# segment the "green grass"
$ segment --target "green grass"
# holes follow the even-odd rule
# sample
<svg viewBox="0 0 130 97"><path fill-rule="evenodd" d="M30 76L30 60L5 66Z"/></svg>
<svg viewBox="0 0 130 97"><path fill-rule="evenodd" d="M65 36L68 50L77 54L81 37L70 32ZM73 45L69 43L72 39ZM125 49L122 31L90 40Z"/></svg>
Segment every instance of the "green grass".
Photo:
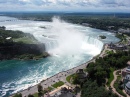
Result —
<svg viewBox="0 0 130 97"><path fill-rule="evenodd" d="M37 41L27 37L23 37L21 38L13 39L13 41L18 42L27 43L25 44L30 44L35 43L36 45Z"/></svg>
<svg viewBox="0 0 130 97"><path fill-rule="evenodd" d="M107 50L105 52L108 54L113 54L115 52Z"/></svg>
<svg viewBox="0 0 130 97"><path fill-rule="evenodd" d="M51 86L55 87L54 88L60 87L60 86L64 85L64 82L60 81L58 82L57 82Z"/></svg>
<svg viewBox="0 0 130 97"><path fill-rule="evenodd" d="M70 84L71 82L70 83L71 78L75 75L74 74L67 76L66 79Z"/></svg>
<svg viewBox="0 0 130 97"><path fill-rule="evenodd" d="M113 71L114 73L114 68L110 68L110 72L107 84L108 88L110 85L110 84L114 78Z"/></svg>
<svg viewBox="0 0 130 97"><path fill-rule="evenodd" d="M49 92L53 90L53 88L52 87L48 87L48 90Z"/></svg>
<svg viewBox="0 0 130 97"><path fill-rule="evenodd" d="M36 93L32 95L35 97L38 97L38 93Z"/></svg>
<svg viewBox="0 0 130 97"><path fill-rule="evenodd" d="M118 84L121 78L121 76L118 76L116 82L114 83L114 87L118 93L124 96L125 97L127 97L126 94L124 94L122 90L118 88L118 85L120 84Z"/></svg>

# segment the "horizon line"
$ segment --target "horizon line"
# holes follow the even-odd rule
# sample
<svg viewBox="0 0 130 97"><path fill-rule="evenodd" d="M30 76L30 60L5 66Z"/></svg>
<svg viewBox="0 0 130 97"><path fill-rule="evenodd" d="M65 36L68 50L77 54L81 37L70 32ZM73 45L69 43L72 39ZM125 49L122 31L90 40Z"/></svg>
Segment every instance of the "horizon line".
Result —
<svg viewBox="0 0 130 97"><path fill-rule="evenodd" d="M61 11L0 11L0 13L110 13L108 14L113 13L125 13L130 14L130 12L108 12L106 11L107 12L103 11L105 12L97 11L93 12L92 10L92 12L86 11L63 11L65 12Z"/></svg>

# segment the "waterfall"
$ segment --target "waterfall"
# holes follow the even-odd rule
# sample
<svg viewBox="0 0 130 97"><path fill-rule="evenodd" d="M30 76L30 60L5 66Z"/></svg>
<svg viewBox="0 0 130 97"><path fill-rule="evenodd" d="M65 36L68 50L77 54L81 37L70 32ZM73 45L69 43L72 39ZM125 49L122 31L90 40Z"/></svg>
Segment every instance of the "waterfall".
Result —
<svg viewBox="0 0 130 97"><path fill-rule="evenodd" d="M53 40L49 40L45 43L46 49L46 51L54 55L56 54L60 55L58 54L73 54L73 55L78 53L81 52L79 53L84 52L82 53L87 52L90 54L96 55L99 54L102 49L103 45L103 44L104 43L99 40L95 38L89 36L85 36L84 38L83 36L81 40L67 42L69 41L66 39L65 38L63 42L62 43L59 39Z"/></svg>
<svg viewBox="0 0 130 97"><path fill-rule="evenodd" d="M48 53L49 50L56 49L54 48L58 47L58 42L55 40L50 40L52 41L47 41L45 44L45 48Z"/></svg>
<svg viewBox="0 0 130 97"><path fill-rule="evenodd" d="M95 38L88 36L87 35L85 41L89 44L91 44L100 49L102 49L103 45L103 42Z"/></svg>

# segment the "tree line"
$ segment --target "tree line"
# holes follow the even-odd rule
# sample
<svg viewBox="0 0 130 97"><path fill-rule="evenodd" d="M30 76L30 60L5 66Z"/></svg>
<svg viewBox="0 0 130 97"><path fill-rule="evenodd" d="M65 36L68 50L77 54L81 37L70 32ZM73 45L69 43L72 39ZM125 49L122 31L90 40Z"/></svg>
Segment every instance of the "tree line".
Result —
<svg viewBox="0 0 130 97"><path fill-rule="evenodd" d="M105 89L106 79L110 77L110 72L111 72L110 68L119 69L123 68L127 66L127 62L128 62L130 58L129 54L130 56L130 50L128 51L118 51L115 53L111 53L108 55L102 58L102 57L97 58L94 62L89 63L85 70L87 71L89 75L87 79L83 82L80 82L80 80L78 76L74 77L73 76L74 84L79 84L81 87L81 97L96 97L94 96L99 97L118 97L117 95L112 93L111 89L109 90L107 90Z"/></svg>

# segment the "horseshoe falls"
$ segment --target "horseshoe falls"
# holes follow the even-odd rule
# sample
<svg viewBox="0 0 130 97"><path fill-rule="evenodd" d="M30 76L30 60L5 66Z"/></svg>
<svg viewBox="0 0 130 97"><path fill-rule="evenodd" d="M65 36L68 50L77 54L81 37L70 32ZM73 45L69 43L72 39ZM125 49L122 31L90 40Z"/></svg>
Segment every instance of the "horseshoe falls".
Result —
<svg viewBox="0 0 130 97"><path fill-rule="evenodd" d="M94 29L89 27L85 27L80 25L68 23L58 18L53 18L51 22L38 21L24 20L17 20L19 19L4 16L0 16L0 26L5 26L7 29L12 30L18 30L22 31L26 33L31 33L39 42L44 43L46 47L46 51L50 53L52 55L49 57L44 59L34 60L6 60L0 61L0 96L5 97L17 92L18 91L25 89L36 84L44 79L45 79L54 75L64 70L67 70L82 64L88 61L101 52L104 43L116 42L120 41L117 39L113 33L107 32L102 30ZM103 40L102 40L98 37L101 35L105 35L107 38Z"/></svg>

